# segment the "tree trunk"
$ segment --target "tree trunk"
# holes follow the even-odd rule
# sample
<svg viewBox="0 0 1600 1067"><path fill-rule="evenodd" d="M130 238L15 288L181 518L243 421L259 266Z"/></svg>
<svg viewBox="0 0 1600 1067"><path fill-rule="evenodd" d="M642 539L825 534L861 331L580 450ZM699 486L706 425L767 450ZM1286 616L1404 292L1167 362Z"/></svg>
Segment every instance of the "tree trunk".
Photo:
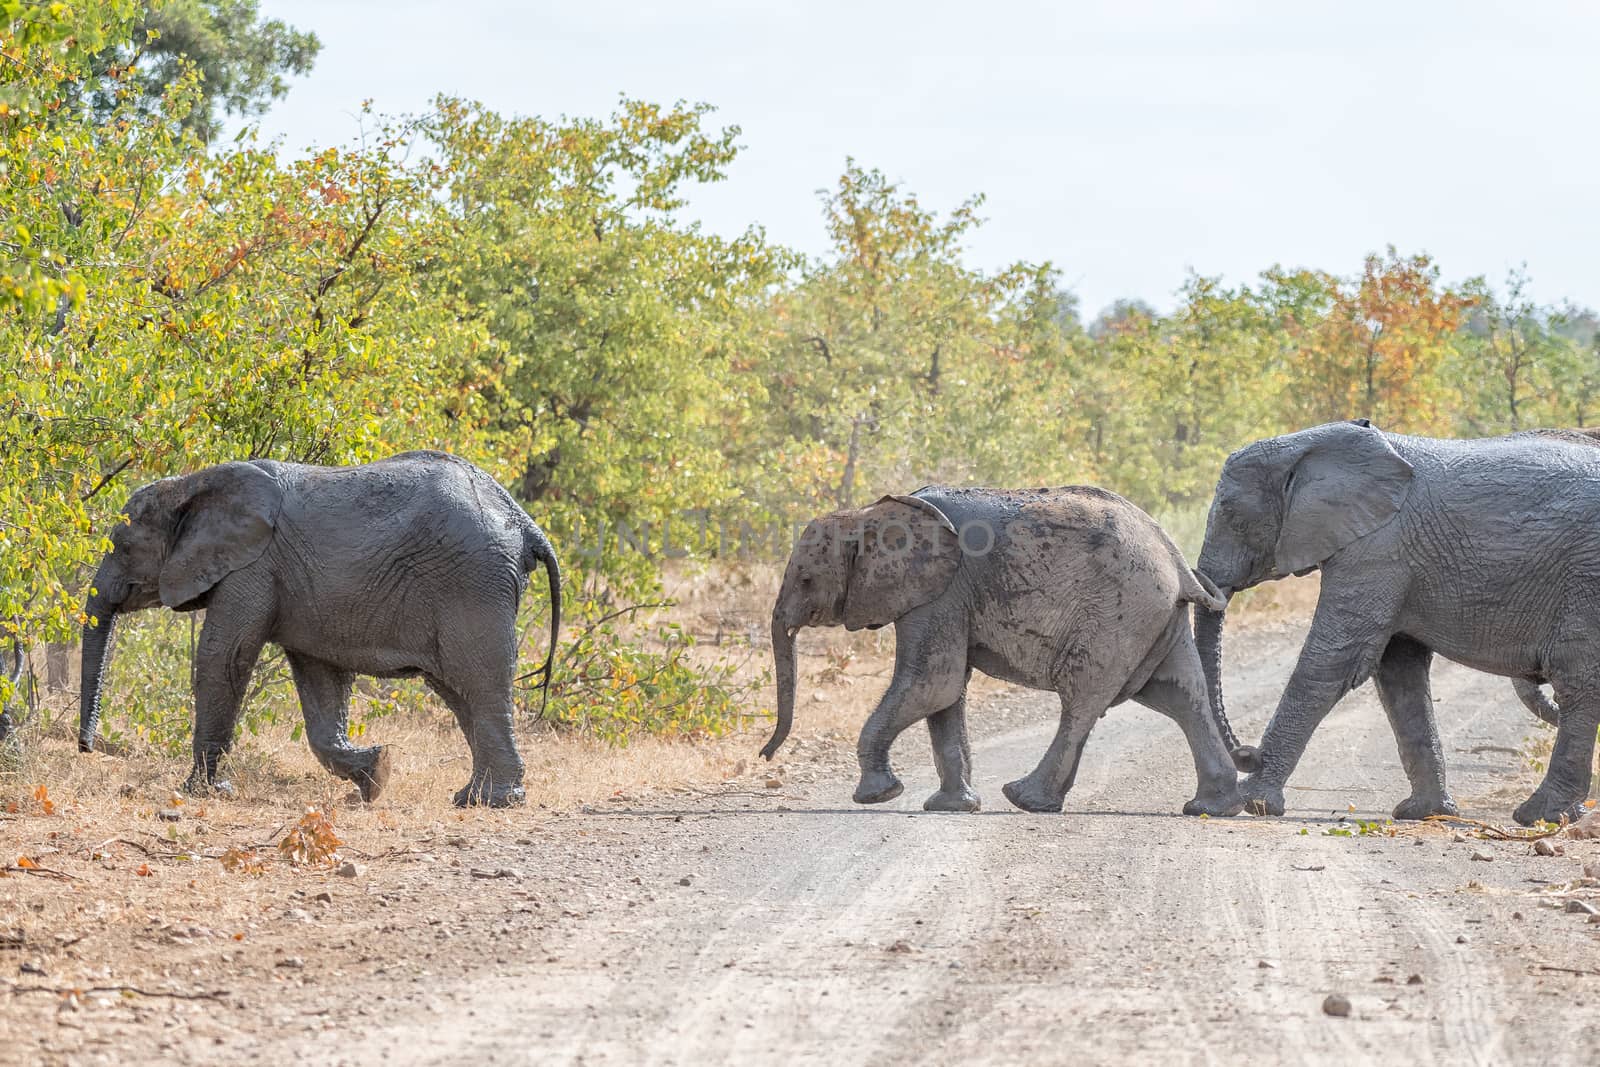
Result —
<svg viewBox="0 0 1600 1067"><path fill-rule="evenodd" d="M71 686L70 671L70 661L74 646L63 642L48 642L46 646L46 674L45 683L47 692L52 693L66 692Z"/></svg>

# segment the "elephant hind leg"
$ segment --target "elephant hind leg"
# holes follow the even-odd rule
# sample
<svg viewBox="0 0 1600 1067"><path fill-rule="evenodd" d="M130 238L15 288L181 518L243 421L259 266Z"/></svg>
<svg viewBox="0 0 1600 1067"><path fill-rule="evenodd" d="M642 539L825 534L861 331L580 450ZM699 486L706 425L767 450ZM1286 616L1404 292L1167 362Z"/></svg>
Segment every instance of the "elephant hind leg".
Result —
<svg viewBox="0 0 1600 1067"><path fill-rule="evenodd" d="M1562 819L1575 820L1583 815L1583 804L1590 790L1597 732L1600 728L1600 671L1588 668L1571 674L1552 672L1557 701L1561 710L1559 725L1544 780L1530 797L1514 811L1513 817L1519 824L1531 826L1541 822L1558 822Z"/></svg>
<svg viewBox="0 0 1600 1067"><path fill-rule="evenodd" d="M1066 794L1075 782L1078 767L1089 733L1116 696L1116 692L1091 689L1082 693L1062 692L1061 697L1061 717L1056 734L1037 767L1026 776L1003 785L1003 793L1013 805L1025 811L1040 813L1061 812Z"/></svg>
<svg viewBox="0 0 1600 1067"><path fill-rule="evenodd" d="M1191 752L1197 776L1196 795L1183 806L1183 814L1191 815L1231 816L1243 811L1244 801L1238 790L1238 776L1209 708L1205 678L1197 650L1185 624L1185 638L1176 642L1145 684L1134 696L1139 703L1172 719L1182 730Z"/></svg>
<svg viewBox="0 0 1600 1067"><path fill-rule="evenodd" d="M1432 815L1456 815L1459 811L1447 789L1444 760L1431 695L1430 673L1432 650L1408 636L1397 635L1387 643L1374 675L1375 686L1394 733L1402 762L1412 793L1393 810L1395 819L1422 819Z"/></svg>
<svg viewBox="0 0 1600 1067"><path fill-rule="evenodd" d="M524 765L517 750L514 735L514 709L508 684L501 693L487 691L465 692L431 676L425 680L452 710L465 735L472 757L472 774L468 783L453 796L456 807L474 806L505 807L525 802L526 796L523 786Z"/></svg>
<svg viewBox="0 0 1600 1067"><path fill-rule="evenodd" d="M300 699L308 743L317 759L328 771L354 783L364 801L374 801L385 790L391 771L391 756L386 746L360 747L350 744L348 712L354 677L352 673L300 652L287 651L286 655Z"/></svg>

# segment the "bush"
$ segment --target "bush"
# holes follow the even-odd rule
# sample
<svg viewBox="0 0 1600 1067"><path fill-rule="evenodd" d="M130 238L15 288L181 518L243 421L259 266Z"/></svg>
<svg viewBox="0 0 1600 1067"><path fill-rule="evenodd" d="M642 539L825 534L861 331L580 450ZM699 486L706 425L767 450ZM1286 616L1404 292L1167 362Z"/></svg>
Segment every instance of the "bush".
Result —
<svg viewBox="0 0 1600 1067"><path fill-rule="evenodd" d="M746 707L755 690L768 682L766 672L741 681L742 670L753 652L736 661L723 655L707 661L699 655L695 637L673 621L650 629L628 624L637 614L669 604L637 605L605 612L596 600L583 601L579 628L562 649L544 718L555 726L581 729L609 743L624 744L640 733L677 737L718 737L756 716Z"/></svg>

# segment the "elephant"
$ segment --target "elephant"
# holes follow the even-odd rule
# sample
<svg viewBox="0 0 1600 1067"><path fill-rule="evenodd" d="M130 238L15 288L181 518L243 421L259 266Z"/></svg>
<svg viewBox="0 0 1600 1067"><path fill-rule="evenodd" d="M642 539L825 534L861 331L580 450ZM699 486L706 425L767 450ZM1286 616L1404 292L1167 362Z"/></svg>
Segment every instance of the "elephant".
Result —
<svg viewBox="0 0 1600 1067"><path fill-rule="evenodd" d="M965 690L973 668L1007 682L1060 694L1060 726L1040 763L1030 774L1003 787L1012 805L1029 812L1059 812L1072 785L1089 731L1110 706L1131 698L1173 719L1186 735L1199 781L1196 795L1182 808L1186 814L1233 815L1243 809L1227 747L1237 740L1219 735L1207 707L1205 681L1190 627L1188 603L1221 608L1222 602L1155 521L1120 495L1089 486L1028 490L929 487L814 519L794 545L772 612L771 627L778 704L774 733L760 753L770 761L792 729L796 687L795 635L802 626L845 626L849 631L895 625L896 649L892 680L860 733L857 751L861 777L852 798L862 805L888 801L903 790L888 761L892 741L911 724L926 718L940 785L922 806L931 811L977 811L982 801L972 787Z"/></svg>
<svg viewBox="0 0 1600 1067"><path fill-rule="evenodd" d="M20 638L13 637L11 653L12 660L7 681L10 695L8 699L0 700L0 742L5 741L15 727L10 710L10 700L15 698L26 664L26 654ZM0 671L5 671L4 657L0 655Z"/></svg>
<svg viewBox="0 0 1600 1067"><path fill-rule="evenodd" d="M452 710L472 752L471 779L454 797L455 804L503 806L524 801L523 767L513 736L512 684L516 661L515 613L532 569L543 563L551 595L550 648L540 673L547 699L560 624L561 578L557 557L546 535L487 472L443 451L411 451L360 466L329 467L264 460L229 462L147 484L131 494L85 600L79 749L93 750L100 715L102 679L120 616L159 604L180 613L205 608L194 668L195 723L193 767L185 786L190 792L233 791L215 775L232 742L240 707L258 656L268 641L283 649L297 690L311 750L327 770L354 783L364 800L376 799L388 781L391 760L387 747L353 747L347 736L348 705L355 675L423 678Z"/></svg>
<svg viewBox="0 0 1600 1067"><path fill-rule="evenodd" d="M1253 773L1239 786L1251 813L1281 815L1284 787L1317 725L1345 693L1372 677L1397 740L1412 793L1393 810L1399 820L1458 813L1449 793L1429 685L1429 666L1435 653L1485 672L1554 686L1561 708L1553 754L1543 783L1513 814L1524 825L1576 815L1587 794L1600 705L1600 664L1593 653L1600 636L1600 452L1540 434L1461 442L1392 434L1355 419L1254 442L1228 456L1215 491L1198 567L1224 598L1265 581L1321 570L1321 590L1308 636L1259 749L1235 748L1235 762ZM1225 610L1201 606L1196 612L1196 636L1216 717L1226 720L1220 674Z"/></svg>

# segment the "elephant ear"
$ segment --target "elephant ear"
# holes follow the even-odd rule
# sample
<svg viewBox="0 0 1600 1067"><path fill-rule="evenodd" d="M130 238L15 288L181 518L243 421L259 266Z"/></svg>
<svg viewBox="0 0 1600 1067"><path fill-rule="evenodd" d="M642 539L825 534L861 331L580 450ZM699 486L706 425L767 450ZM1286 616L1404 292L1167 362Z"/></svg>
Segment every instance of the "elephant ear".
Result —
<svg viewBox="0 0 1600 1067"><path fill-rule="evenodd" d="M914 496L890 495L859 512L857 528L842 533L855 541L856 551L849 565L842 619L849 630L886 625L942 594L959 567L961 554L957 532L947 517L930 503Z"/></svg>
<svg viewBox="0 0 1600 1067"><path fill-rule="evenodd" d="M158 580L162 604L174 610L194 602L228 574L258 559L271 539L282 501L282 490L277 481L259 466L244 462L232 462L208 468L180 480L176 488L178 518L169 553Z"/></svg>
<svg viewBox="0 0 1600 1067"><path fill-rule="evenodd" d="M1395 451L1380 431L1348 423L1337 432L1309 448L1292 468L1286 488L1284 518L1275 549L1275 569L1281 574L1291 574L1317 567L1350 543L1377 530L1393 519L1409 494L1413 467Z"/></svg>

